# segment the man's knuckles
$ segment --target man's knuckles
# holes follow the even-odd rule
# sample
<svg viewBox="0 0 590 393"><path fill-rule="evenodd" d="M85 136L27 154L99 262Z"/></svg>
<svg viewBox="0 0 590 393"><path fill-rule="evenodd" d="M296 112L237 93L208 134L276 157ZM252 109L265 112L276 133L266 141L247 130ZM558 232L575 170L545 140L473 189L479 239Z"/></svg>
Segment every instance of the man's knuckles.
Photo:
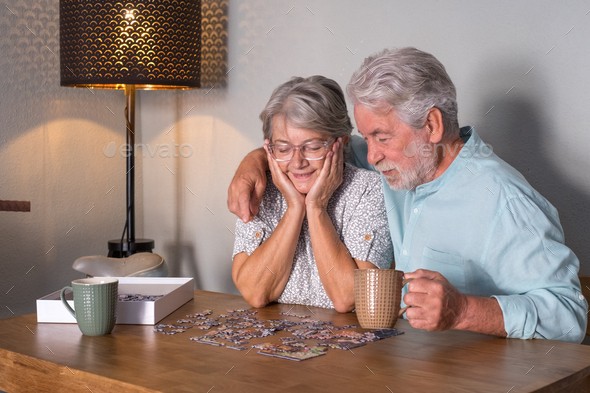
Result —
<svg viewBox="0 0 590 393"><path fill-rule="evenodd" d="M441 285L435 281L429 279L423 278L414 278L408 285L408 292L419 292L433 294L438 294L437 288ZM437 291L436 293L433 291Z"/></svg>
<svg viewBox="0 0 590 393"><path fill-rule="evenodd" d="M249 207L250 201L250 195L246 194L241 194L238 198L238 206L245 206Z"/></svg>

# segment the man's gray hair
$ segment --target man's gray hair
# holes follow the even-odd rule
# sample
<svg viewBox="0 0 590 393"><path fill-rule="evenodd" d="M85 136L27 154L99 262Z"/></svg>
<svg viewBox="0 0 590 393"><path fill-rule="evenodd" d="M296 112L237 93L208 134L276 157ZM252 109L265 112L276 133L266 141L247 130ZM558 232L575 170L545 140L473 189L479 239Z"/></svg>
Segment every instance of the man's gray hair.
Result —
<svg viewBox="0 0 590 393"><path fill-rule="evenodd" d="M293 127L306 129L336 138L351 134L353 129L346 105L344 94L337 82L323 76L316 75L307 78L297 77L292 78L275 89L260 116L263 126L264 138L271 140L273 131L273 122L274 118L280 117ZM350 144L346 144L344 151L346 160L350 150Z"/></svg>
<svg viewBox="0 0 590 393"><path fill-rule="evenodd" d="M347 93L354 105L359 104L376 113L393 108L397 113L399 119L414 129L420 129L424 127L430 109L436 107L441 111L444 129L444 136L455 136L459 134L459 128L457 116L458 110L455 87L443 65L432 55L412 47L407 47L398 49L386 49L366 58L362 65L352 76L346 89Z"/></svg>

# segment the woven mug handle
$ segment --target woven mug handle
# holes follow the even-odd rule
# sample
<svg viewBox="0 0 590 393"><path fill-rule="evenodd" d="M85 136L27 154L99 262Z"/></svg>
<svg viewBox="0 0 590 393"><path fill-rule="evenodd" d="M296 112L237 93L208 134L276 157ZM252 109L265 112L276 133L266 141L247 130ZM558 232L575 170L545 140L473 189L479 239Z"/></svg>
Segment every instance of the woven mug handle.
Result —
<svg viewBox="0 0 590 393"><path fill-rule="evenodd" d="M410 306L406 305L403 309L400 309L398 316L399 317L401 317L407 310ZM409 278L411 279L404 279L402 282L402 288L413 280L413 278Z"/></svg>

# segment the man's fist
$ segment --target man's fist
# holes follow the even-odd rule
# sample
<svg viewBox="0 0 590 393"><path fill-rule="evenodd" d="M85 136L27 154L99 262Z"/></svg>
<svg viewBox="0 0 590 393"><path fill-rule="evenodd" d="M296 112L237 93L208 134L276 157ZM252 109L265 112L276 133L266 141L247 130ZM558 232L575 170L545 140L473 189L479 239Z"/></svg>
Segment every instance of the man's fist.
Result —
<svg viewBox="0 0 590 393"><path fill-rule="evenodd" d="M432 331L440 331L455 328L461 322L465 315L467 308L467 296L459 292L456 288L451 285L447 279L438 272L420 269L413 272L404 274L404 279L413 279L408 285L408 291L403 299L405 304L411 306L405 313L412 327Z"/></svg>

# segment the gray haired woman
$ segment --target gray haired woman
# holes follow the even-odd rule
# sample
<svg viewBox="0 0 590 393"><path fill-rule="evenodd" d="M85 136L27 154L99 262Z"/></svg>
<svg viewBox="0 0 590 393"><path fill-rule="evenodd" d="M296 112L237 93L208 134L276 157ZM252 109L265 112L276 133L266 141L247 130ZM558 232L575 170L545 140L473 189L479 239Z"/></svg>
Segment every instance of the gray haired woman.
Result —
<svg viewBox="0 0 590 393"><path fill-rule="evenodd" d="M267 174L267 184L258 212L252 221L244 223L238 218L236 226L232 273L233 281L247 302L254 307L260 308L274 301L336 309L340 312L349 312L354 308L353 273L354 269L389 268L393 258L393 250L385 210L381 179L379 174L344 164L344 157L352 127L341 88L335 81L322 76L314 76L307 78L295 77L276 88L260 117L262 122L269 167Z"/></svg>

